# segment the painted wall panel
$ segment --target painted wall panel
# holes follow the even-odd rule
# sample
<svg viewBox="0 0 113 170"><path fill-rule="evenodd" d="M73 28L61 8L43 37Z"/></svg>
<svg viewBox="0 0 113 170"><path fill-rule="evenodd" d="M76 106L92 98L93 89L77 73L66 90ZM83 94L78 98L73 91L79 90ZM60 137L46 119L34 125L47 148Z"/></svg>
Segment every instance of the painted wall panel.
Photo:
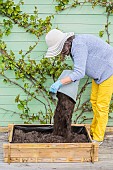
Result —
<svg viewBox="0 0 113 170"><path fill-rule="evenodd" d="M52 28L56 28L57 27L63 31L72 31L76 33L74 34L92 34L98 36L99 36L99 31L103 30L105 29L106 19L107 21L106 15L105 8L98 6L93 9L92 8L90 3L84 5L76 8L70 9L63 11L58 14L55 11L55 5L57 5L56 1L54 0L24 0L24 4L21 8L22 12L26 12L33 15L34 7L37 6L39 13L39 18L45 19L47 15L50 15L54 13L55 15L54 19L52 19L52 24L53 22ZM0 76L0 126L6 126L10 123L23 123L23 119L22 121L20 117L19 118L20 112L17 108L17 104L14 102L15 98L15 96L19 94L24 98L26 97L25 93L19 88L14 85L4 84L3 81L3 77ZM27 51L30 45L34 45L37 40L35 36L28 33L22 28L18 27L17 25L13 25L12 33L8 36L6 36L2 39L6 42L8 51L13 50L16 56L16 60L17 60L21 57L19 56L18 51L22 49L24 53ZM31 58L37 60L35 61L39 62L41 58L45 55L47 47L46 46L44 38L46 36L42 36L40 39L38 46L35 48L31 54ZM44 110L43 105L39 102L37 102L34 100L28 104L32 105L31 106L31 112L35 113L36 115L37 111ZM86 100L90 98L91 86L91 84L89 84L85 92L83 92L83 95L80 103L82 104ZM110 27L109 25L110 39L111 44L113 47L113 15L108 19L111 23ZM78 122L80 124L87 115L88 120L85 121L85 123L90 123L93 115L91 111L91 113L84 112L83 116ZM86 80L86 77L80 81L79 89L78 93ZM11 80L15 80L13 75L12 72L8 72L7 74L10 79L11 77ZM47 88L49 88L52 83L51 79L48 79L47 84ZM41 100L46 103L46 101L40 95L36 96ZM103 38L106 42L107 39L107 34L105 33L103 37ZM73 116L73 122L75 119L75 115L79 114L81 112L76 112ZM113 125L112 118L109 121L108 125ZM66 62L72 65L72 63L69 58L68 58ZM1 17L0 15L0 20L2 26L2 20L7 17ZM7 110L11 110L18 113L18 114L11 112ZM15 0L15 4L19 2L19 0ZM111 113L110 116L113 117L113 113ZM21 85L23 85L24 84L20 81ZM27 61L27 57L26 55L26 59ZM70 3L71 5L71 0Z"/></svg>

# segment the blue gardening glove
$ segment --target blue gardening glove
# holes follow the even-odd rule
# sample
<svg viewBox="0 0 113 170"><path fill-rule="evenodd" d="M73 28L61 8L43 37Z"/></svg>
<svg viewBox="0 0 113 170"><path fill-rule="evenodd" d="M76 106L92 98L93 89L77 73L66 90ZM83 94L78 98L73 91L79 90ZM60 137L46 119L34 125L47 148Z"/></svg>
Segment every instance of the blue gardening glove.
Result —
<svg viewBox="0 0 113 170"><path fill-rule="evenodd" d="M62 84L60 80L57 81L53 84L52 84L50 88L50 92L55 93L57 93L58 89L62 86Z"/></svg>

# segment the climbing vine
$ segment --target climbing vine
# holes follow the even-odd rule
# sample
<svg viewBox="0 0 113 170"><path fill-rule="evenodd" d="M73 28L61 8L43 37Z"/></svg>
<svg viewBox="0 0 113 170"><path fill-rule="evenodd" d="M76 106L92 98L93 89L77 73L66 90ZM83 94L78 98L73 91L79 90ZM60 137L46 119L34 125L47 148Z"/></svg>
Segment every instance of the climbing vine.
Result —
<svg viewBox="0 0 113 170"><path fill-rule="evenodd" d="M84 4L89 3L91 4L93 9L97 6L100 6L105 8L106 14L106 21L105 28L103 30L99 31L99 36L102 37L103 37L103 36L106 31L107 35L107 40L106 40L110 45L110 38L109 27L111 23L110 21L109 23L109 18L112 13L113 15L113 1L111 0L112 1L106 0L85 0L82 2L77 1L79 0L74 1L76 0L73 0L71 4L69 2L71 1L67 0L56 0L58 3L59 4L55 7L56 11L56 12L60 12L67 9L68 8L76 8L76 7Z"/></svg>
<svg viewBox="0 0 113 170"><path fill-rule="evenodd" d="M107 42L110 43L110 37L109 28L110 24L109 19L110 15L113 14L113 2L105 0L86 0L82 2L77 0L69 1L71 0L56 0L57 4L55 7L55 13L46 17L45 19L39 18L38 11L37 7L34 7L34 12L32 15L22 12L21 7L24 3L23 1L19 1L16 5L13 0L0 0L0 15L4 18L1 24L0 35L1 39L0 42L0 51L1 55L0 58L0 74L3 78L4 83L14 85L18 87L22 90L25 95L24 99L19 93L15 98L15 102L19 110L19 112L11 111L13 110L8 110L1 108L2 109L10 112L14 114L19 114L20 112L20 117L24 120L25 123L31 123L35 121L42 123L51 123L54 112L54 109L56 105L56 102L52 100L49 94L49 90L47 86L47 82L50 77L51 82L55 82L64 69L71 69L73 68L64 62L66 61L62 62L60 56L53 59L42 58L39 63L31 58L30 55L35 48L38 44L40 40L41 36L48 32L51 28L52 24L52 20L55 16L55 14L58 14L64 10L70 8L75 8L86 3L90 3L94 9L98 5L105 8L106 14L106 23L104 29L99 31L99 36L102 37L106 32L107 36ZM17 61L16 56L12 50L8 52L7 48L7 44L2 40L4 36L8 36L11 32L12 29L15 24L22 28L27 32L36 36L37 37L37 41L34 45L30 46L24 54L23 50L18 51L20 57ZM85 112L91 111L91 106L88 100L81 104L81 98L83 93L86 89L87 86L91 83L89 79L87 79L83 86L80 90L77 97L77 101L75 109L75 116L76 116L74 122L76 123L81 117L81 122L84 122L87 118L82 114ZM34 99L36 103L42 105L45 111L39 110L35 113L31 112L30 104ZM7 73L10 72L16 77L13 80L7 76ZM110 110L112 113L112 104ZM78 110L80 114L76 114Z"/></svg>

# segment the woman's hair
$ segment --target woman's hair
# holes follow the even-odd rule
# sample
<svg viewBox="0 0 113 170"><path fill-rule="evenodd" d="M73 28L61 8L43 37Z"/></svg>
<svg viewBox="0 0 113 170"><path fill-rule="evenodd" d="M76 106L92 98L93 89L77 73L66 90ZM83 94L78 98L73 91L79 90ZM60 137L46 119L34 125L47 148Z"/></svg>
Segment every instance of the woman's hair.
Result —
<svg viewBox="0 0 113 170"><path fill-rule="evenodd" d="M61 53L62 60L64 60L67 55L70 55L72 58L71 54L71 50L72 42L75 37L76 36L72 36L68 38L65 42L62 50Z"/></svg>

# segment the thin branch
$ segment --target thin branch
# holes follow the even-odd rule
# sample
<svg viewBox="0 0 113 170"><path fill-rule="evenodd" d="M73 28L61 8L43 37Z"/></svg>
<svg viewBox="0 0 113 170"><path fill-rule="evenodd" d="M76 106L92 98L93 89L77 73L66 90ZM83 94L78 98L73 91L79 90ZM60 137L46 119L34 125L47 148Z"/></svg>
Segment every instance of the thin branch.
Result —
<svg viewBox="0 0 113 170"><path fill-rule="evenodd" d="M87 86L88 84L89 86L88 80L89 82L89 78L88 77L84 85L81 89L78 95L77 96L76 100L78 100L77 109L79 108L82 94L85 90Z"/></svg>
<svg viewBox="0 0 113 170"><path fill-rule="evenodd" d="M38 45L39 41L37 42L36 42L34 46L30 49L23 55L24 57L30 53L31 53L34 48Z"/></svg>
<svg viewBox="0 0 113 170"><path fill-rule="evenodd" d="M25 74L27 75L25 75L26 79L27 79L33 83L34 86L37 81L35 78L30 75ZM10 57L6 51L4 50L0 50L3 55L4 55L9 59L13 61L12 57L11 59ZM49 109L52 111L51 107L48 100L43 93L41 89L39 89L40 91L43 95L43 96L46 100L48 104ZM18 69L22 71L24 71L21 67L14 63L12 64ZM20 85L18 83L14 82L7 78L8 80L9 81L10 81L14 84L19 86L20 88ZM38 100L39 101L44 104L44 105L46 109L46 113L47 115L47 110L46 106L42 101ZM21 87L26 93L26 88L25 90L21 85ZM29 54L27 53L32 51L31 50L27 52L26 51L26 54L24 55ZM27 92L28 95L32 95L31 94ZM46 89L44 89L44 92L46 92ZM39 43L37 41L37 44L35 46ZM3 73L2 76L4 76ZM37 100L35 97L34 98Z"/></svg>
<svg viewBox="0 0 113 170"><path fill-rule="evenodd" d="M110 13L108 11L107 16L107 22L105 26L105 29L107 34L108 40L107 41L110 45L110 39L109 26L109 19Z"/></svg>
<svg viewBox="0 0 113 170"><path fill-rule="evenodd" d="M79 110L81 110L81 112L79 113L74 121L74 123L77 123L77 120L81 117L84 112L92 111L92 109L88 109L83 106L87 106L85 105L90 101L88 100L84 102L81 107L77 109L77 108L73 111L75 112Z"/></svg>
<svg viewBox="0 0 113 170"><path fill-rule="evenodd" d="M19 116L20 113L7 109L1 108L0 106L0 110L4 110L6 112L10 112L14 114L18 114Z"/></svg>
<svg viewBox="0 0 113 170"><path fill-rule="evenodd" d="M21 88L25 93L29 95L44 105L46 112L47 114L47 109L46 104L39 99L35 96L33 97L32 94L19 84L16 82L11 80L6 76L3 74L1 75L9 81L7 82L11 82L10 83L15 85Z"/></svg>
<svg viewBox="0 0 113 170"><path fill-rule="evenodd" d="M21 71L24 71L22 67L20 67L16 62L15 64L13 60L8 53L7 54L6 50L0 49L0 53L6 56L7 58L13 62L12 64L18 69ZM31 78L33 77L30 75L25 74L26 79L27 79L33 83L34 84L33 80Z"/></svg>
<svg viewBox="0 0 113 170"><path fill-rule="evenodd" d="M83 110L82 110L79 115L78 115L74 121L75 125L76 124L78 119L81 117L84 112Z"/></svg>
<svg viewBox="0 0 113 170"><path fill-rule="evenodd" d="M81 106L81 107L75 109L74 112L75 112L82 109L90 100L89 99L85 101Z"/></svg>
<svg viewBox="0 0 113 170"><path fill-rule="evenodd" d="M88 120L92 120L94 118L83 118L83 120L79 122L80 124L84 123L84 121Z"/></svg>

